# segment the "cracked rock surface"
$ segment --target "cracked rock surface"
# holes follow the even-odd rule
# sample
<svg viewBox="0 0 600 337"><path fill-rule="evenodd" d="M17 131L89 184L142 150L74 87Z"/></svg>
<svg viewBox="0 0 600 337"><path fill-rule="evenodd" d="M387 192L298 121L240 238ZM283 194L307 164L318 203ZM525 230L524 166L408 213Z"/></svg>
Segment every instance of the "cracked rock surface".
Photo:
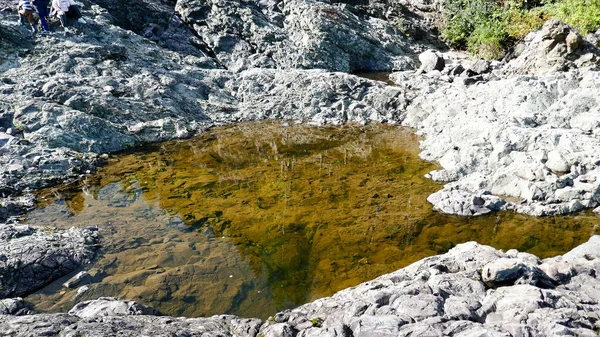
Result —
<svg viewBox="0 0 600 337"><path fill-rule="evenodd" d="M46 228L14 224L0 224L0 298L26 295L60 277L67 274L82 264L89 263L93 257L98 239L97 228L57 230L51 227Z"/></svg>

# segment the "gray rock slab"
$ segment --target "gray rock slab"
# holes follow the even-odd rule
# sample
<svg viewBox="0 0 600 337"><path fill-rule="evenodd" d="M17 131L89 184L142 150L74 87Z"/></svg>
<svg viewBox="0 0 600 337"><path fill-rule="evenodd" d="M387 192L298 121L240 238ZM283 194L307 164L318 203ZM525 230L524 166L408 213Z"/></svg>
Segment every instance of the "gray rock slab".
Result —
<svg viewBox="0 0 600 337"><path fill-rule="evenodd" d="M37 289L70 272L76 268L89 262L94 256L98 241L98 234L96 229L90 228L83 229L74 227L67 230L61 230L49 227L38 227L26 225L0 224L0 298L25 295Z"/></svg>
<svg viewBox="0 0 600 337"><path fill-rule="evenodd" d="M68 313L69 315L76 316L80 318L87 318L109 316L138 315L155 315L160 314L155 309L145 306L133 301L125 301L109 297L102 297L96 300L87 301L76 304Z"/></svg>

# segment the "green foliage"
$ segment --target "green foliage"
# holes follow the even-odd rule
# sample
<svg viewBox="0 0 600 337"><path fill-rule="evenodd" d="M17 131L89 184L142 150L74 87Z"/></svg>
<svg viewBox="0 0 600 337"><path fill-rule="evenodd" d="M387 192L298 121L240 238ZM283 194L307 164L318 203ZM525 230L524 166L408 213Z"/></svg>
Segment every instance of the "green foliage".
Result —
<svg viewBox="0 0 600 337"><path fill-rule="evenodd" d="M600 28L600 0L562 0L544 5L543 7L544 11L548 13L549 18L560 20L578 30L580 34L584 35L590 32L595 31Z"/></svg>
<svg viewBox="0 0 600 337"><path fill-rule="evenodd" d="M506 26L503 22L493 23L488 22L477 26L471 35L467 40L467 48L469 52L485 59L495 59L500 57L504 54L503 44L506 40L508 36L506 29Z"/></svg>
<svg viewBox="0 0 600 337"><path fill-rule="evenodd" d="M537 0L445 0L444 4L443 23L441 30L441 36L450 46L461 49L466 49L473 54L488 59L498 58L516 41L520 40L530 32L538 30L548 19L557 19L566 23L579 31L582 35L600 29L600 0L561 0L541 2Z"/></svg>
<svg viewBox="0 0 600 337"><path fill-rule="evenodd" d="M322 323L324 322L324 319L320 317L316 317L311 319L311 324L312 322L313 327L322 327Z"/></svg>
<svg viewBox="0 0 600 337"><path fill-rule="evenodd" d="M535 9L528 10L510 9L507 13L508 20L507 29L508 35L515 40L519 40L525 37L530 32L539 30L548 19L548 14L540 8L533 8Z"/></svg>
<svg viewBox="0 0 600 337"><path fill-rule="evenodd" d="M508 36L506 25L506 21L499 3L493 0L446 0L444 3L444 20L445 24L442 28L442 36L452 47L467 49L474 54L486 58L496 58L502 55L503 51L502 45Z"/></svg>

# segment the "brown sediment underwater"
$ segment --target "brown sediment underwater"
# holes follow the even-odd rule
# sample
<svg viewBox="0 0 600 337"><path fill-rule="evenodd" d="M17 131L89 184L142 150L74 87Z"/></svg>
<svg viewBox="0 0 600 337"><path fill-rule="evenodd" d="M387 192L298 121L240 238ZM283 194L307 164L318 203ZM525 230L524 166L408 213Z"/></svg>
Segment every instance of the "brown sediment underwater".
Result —
<svg viewBox="0 0 600 337"><path fill-rule="evenodd" d="M192 139L169 142L114 156L108 165L73 188L68 186L42 191L40 208L28 216L28 223L61 227L98 225L101 229L103 249L94 264L86 267L95 278L87 291L74 300L76 290L61 289L58 282L29 297L39 311L58 311L68 309L76 302L103 296L113 296L135 300L154 307L167 315L204 316L227 313L241 316L266 318L280 310L296 306L398 269L424 257L445 252L458 243L473 240L502 249L514 248L544 257L565 253L597 232L598 216L588 213L557 217L533 218L506 212L471 218L442 215L433 211L426 197L442 186L422 176L437 167L419 158L418 138L408 129L387 125L313 127L305 125L284 125L280 122L252 122L212 129Z"/></svg>

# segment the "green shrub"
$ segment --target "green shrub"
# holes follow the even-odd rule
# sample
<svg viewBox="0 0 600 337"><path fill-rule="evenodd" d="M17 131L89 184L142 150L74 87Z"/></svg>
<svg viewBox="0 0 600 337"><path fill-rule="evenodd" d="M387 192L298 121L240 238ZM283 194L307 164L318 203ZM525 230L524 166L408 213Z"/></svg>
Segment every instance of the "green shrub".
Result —
<svg viewBox="0 0 600 337"><path fill-rule="evenodd" d="M489 59L501 57L506 49L510 48L512 44L526 36L529 32L538 30L548 19L557 19L566 23L579 31L583 35L600 29L600 0L562 0L541 2L537 0L444 0L443 24L440 28L442 37L450 46L460 49L466 49L472 54Z"/></svg>
<svg viewBox="0 0 600 337"><path fill-rule="evenodd" d="M584 35L590 32L600 29L600 0L562 0L546 4L543 9L551 19L557 19L569 25L578 30L580 34Z"/></svg>
<svg viewBox="0 0 600 337"><path fill-rule="evenodd" d="M508 36L506 29L506 25L502 10L498 2L491 0L446 0L444 3L444 25L441 30L442 34L442 38L455 48L467 49L472 53L481 57L488 58L496 58L502 55L503 51L502 45Z"/></svg>
<svg viewBox="0 0 600 337"><path fill-rule="evenodd" d="M506 26L508 35L515 40L520 40L526 36L530 32L539 30L548 19L548 14L540 8L535 8L530 10L525 10L511 9L507 11L508 21Z"/></svg>
<svg viewBox="0 0 600 337"><path fill-rule="evenodd" d="M476 26L474 32L467 38L467 48L470 53L486 59L493 59L501 57L503 55L504 51L503 45L507 39L508 36L504 22L497 22L495 23L488 22Z"/></svg>

